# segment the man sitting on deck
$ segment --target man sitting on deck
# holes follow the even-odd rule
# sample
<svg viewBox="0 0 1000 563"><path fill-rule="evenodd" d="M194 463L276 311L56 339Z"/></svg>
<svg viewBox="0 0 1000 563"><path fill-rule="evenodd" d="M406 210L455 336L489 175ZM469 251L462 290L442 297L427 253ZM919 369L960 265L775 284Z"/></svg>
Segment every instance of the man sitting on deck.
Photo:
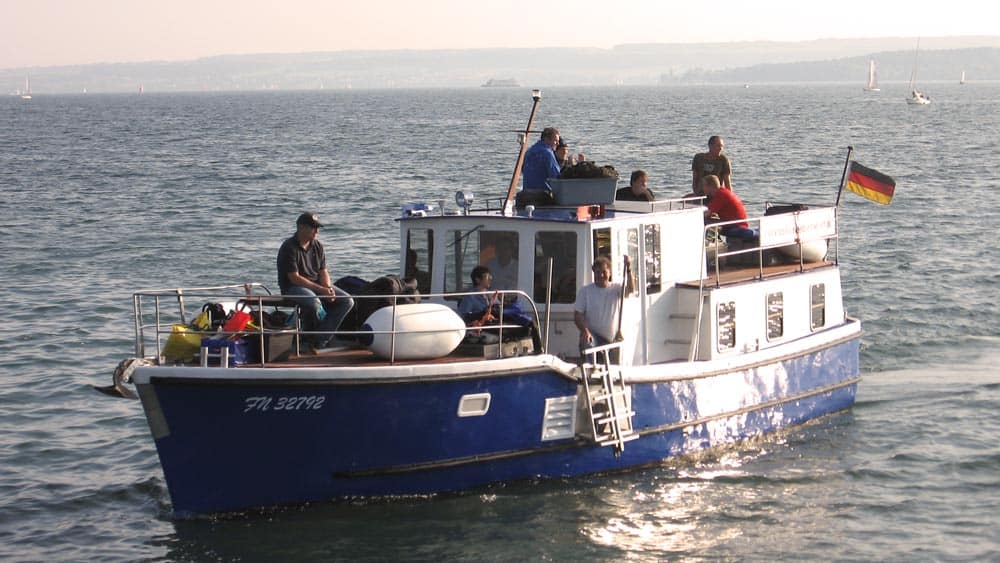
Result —
<svg viewBox="0 0 1000 563"><path fill-rule="evenodd" d="M328 332L336 331L354 305L354 301L347 292L333 285L327 266L324 248L318 239L319 229L323 226L314 213L302 213L296 221L296 233L284 241L279 250L277 257L278 282L283 295L300 296L296 301L301 312L304 330ZM331 334L316 334L310 344L315 349L325 348L331 338Z"/></svg>

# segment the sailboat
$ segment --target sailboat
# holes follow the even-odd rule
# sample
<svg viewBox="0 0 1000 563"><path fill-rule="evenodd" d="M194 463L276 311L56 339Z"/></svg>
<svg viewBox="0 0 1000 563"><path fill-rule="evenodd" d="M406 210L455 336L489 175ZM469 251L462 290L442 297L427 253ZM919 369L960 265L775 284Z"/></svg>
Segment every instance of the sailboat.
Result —
<svg viewBox="0 0 1000 563"><path fill-rule="evenodd" d="M961 73L961 76L959 84L964 85L966 82L966 75L964 69Z"/></svg>
<svg viewBox="0 0 1000 563"><path fill-rule="evenodd" d="M28 100L32 99L29 80L26 76L25 81L25 87L24 91L21 95L21 99Z"/></svg>
<svg viewBox="0 0 1000 563"><path fill-rule="evenodd" d="M917 55L919 51L919 38L918 38L914 61L913 69L911 73L910 85L911 95L907 99L907 103L913 105L926 105L931 103L930 99L916 88L915 81L917 66Z"/></svg>
<svg viewBox="0 0 1000 563"><path fill-rule="evenodd" d="M870 60L869 65L867 85L864 87L864 91L875 92L881 91L878 85L875 64L874 60Z"/></svg>

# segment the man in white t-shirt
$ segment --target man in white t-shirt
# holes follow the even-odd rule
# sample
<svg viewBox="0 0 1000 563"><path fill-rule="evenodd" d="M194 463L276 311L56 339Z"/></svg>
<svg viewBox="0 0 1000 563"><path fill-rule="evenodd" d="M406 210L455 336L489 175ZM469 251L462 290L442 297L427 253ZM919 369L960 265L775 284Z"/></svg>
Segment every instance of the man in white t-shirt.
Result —
<svg viewBox="0 0 1000 563"><path fill-rule="evenodd" d="M574 321L580 332L580 349L607 344L615 340L622 293L622 283L612 283L612 268L610 260L605 257L599 257L592 266L595 281L579 290L574 307ZM635 288L633 276L629 274L624 287L626 296L631 295ZM624 259L626 266L630 266L630 258L625 254Z"/></svg>

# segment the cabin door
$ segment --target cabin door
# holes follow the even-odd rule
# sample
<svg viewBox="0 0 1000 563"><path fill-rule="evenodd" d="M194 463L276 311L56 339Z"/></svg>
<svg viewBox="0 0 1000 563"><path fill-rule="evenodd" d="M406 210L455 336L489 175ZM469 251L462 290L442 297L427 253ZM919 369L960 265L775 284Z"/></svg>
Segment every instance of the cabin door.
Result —
<svg viewBox="0 0 1000 563"><path fill-rule="evenodd" d="M627 364L642 363L645 356L645 334L643 308L641 304L645 302L645 285L646 271L643 258L643 229L637 226L613 229L598 229L594 231L594 241L595 259L599 256L607 256L612 262L612 281L625 283L625 270L623 256L628 255L631 262L630 274L633 278L636 291L624 299L621 313L621 332L623 339L622 355L623 363Z"/></svg>

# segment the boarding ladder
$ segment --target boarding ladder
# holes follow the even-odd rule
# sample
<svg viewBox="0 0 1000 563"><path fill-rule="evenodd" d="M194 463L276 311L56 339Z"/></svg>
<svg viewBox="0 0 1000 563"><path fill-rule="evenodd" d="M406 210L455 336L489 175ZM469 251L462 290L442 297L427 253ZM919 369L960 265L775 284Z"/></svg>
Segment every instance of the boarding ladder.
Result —
<svg viewBox="0 0 1000 563"><path fill-rule="evenodd" d="M635 413L631 408L631 390L625 383L619 366L612 367L610 359L612 350L620 351L621 343L614 343L584 350L580 365L590 418L592 422L594 442L602 446L614 446L616 457L620 456L624 448L624 443L640 437L632 428L632 418Z"/></svg>

